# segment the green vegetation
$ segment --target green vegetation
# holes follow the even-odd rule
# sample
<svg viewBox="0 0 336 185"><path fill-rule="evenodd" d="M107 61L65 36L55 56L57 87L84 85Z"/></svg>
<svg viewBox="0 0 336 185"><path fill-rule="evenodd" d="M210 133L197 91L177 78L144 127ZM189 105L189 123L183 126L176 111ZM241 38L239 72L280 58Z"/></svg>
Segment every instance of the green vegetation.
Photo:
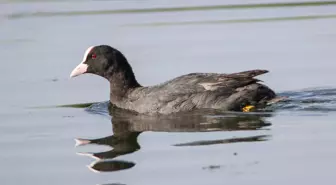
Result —
<svg viewBox="0 0 336 185"><path fill-rule="evenodd" d="M336 5L336 1L316 1L314 2L293 2L273 3L243 4L221 5L204 6L182 7L173 7L155 8L133 9L128 9L106 10L82 11L73 11L51 12L43 12L21 13L17 13L11 14L7 16L9 19L13 19L29 17L38 17L61 16L69 16L90 15L113 14L119 14L142 13L151 13L170 12L193 11L219 10L224 9L241 9L262 8L266 8L289 7L296 7L315 6Z"/></svg>
<svg viewBox="0 0 336 185"><path fill-rule="evenodd" d="M97 102L93 102L91 103L85 103L75 104L61 105L56 106L56 107L60 107L75 108L86 108L90 106L95 103L99 103Z"/></svg>
<svg viewBox="0 0 336 185"><path fill-rule="evenodd" d="M134 24L124 25L127 26L166 26L179 25L184 26L188 25L205 24L223 24L244 23L250 23L265 22L286 21L308 20L317 19L327 19L336 18L336 14L334 15L321 15L301 16L281 17L261 18L245 19L241 19L221 20L217 20L197 21L191 21L171 22L162 22L150 23L138 24Z"/></svg>
<svg viewBox="0 0 336 185"><path fill-rule="evenodd" d="M93 104L98 103L100 102L92 102L90 103L82 103L74 104L60 105L48 106L32 107L29 108L39 109L52 108L86 108L92 105Z"/></svg>

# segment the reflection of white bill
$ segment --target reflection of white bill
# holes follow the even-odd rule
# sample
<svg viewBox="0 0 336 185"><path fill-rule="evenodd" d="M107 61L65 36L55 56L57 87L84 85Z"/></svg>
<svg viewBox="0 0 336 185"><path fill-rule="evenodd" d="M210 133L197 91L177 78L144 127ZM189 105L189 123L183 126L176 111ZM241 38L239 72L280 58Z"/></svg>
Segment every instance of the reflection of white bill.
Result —
<svg viewBox="0 0 336 185"><path fill-rule="evenodd" d="M90 157L96 160L99 160L99 158L93 155L95 154L92 153L78 152L76 154L81 156L85 156Z"/></svg>
<svg viewBox="0 0 336 185"><path fill-rule="evenodd" d="M75 141L75 147L85 145L91 143L91 141L86 139L84 139L76 138Z"/></svg>
<svg viewBox="0 0 336 185"><path fill-rule="evenodd" d="M95 173L102 173L100 171L96 170L93 168L96 162L95 160L94 162L93 162L86 166L90 169L88 170L90 170Z"/></svg>

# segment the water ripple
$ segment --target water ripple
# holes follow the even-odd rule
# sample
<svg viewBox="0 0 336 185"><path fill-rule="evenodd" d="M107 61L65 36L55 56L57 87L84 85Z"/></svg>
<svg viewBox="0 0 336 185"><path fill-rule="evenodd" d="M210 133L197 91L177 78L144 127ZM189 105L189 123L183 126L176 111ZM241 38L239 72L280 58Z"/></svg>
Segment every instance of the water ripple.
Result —
<svg viewBox="0 0 336 185"><path fill-rule="evenodd" d="M285 96L289 98L282 102L280 102L264 109L263 111L282 111L280 110L289 111L287 110L296 111L302 111L325 112L332 112L336 111L336 88L317 88L315 89L307 89L295 91L289 91L278 93L280 97L281 96ZM106 116L109 116L108 106L109 104L107 100L106 102L94 103L90 106L86 108L86 111L93 114L98 114Z"/></svg>
<svg viewBox="0 0 336 185"><path fill-rule="evenodd" d="M336 111L336 88L318 88L314 89L309 89L297 91L290 91L279 93L280 96L286 96L288 97L287 101L282 102L275 105L267 109L282 110L308 111L323 112L325 112Z"/></svg>

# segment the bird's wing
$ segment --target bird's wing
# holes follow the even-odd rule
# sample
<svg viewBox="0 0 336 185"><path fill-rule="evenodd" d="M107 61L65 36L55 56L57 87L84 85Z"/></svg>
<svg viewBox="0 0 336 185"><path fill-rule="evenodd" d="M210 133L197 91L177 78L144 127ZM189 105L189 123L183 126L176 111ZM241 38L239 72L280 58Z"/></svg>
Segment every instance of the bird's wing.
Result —
<svg viewBox="0 0 336 185"><path fill-rule="evenodd" d="M208 78L205 78L199 81L197 85L203 87L205 92L206 91L213 91L218 90L222 88L233 89L237 89L260 81L262 81L253 77L269 72L265 70L251 70L249 71L245 71L237 73L212 75Z"/></svg>
<svg viewBox="0 0 336 185"><path fill-rule="evenodd" d="M228 74L212 73L192 73L177 77L162 84L156 86L152 86L150 89L154 89L158 91L165 91L168 93L176 94L199 93L207 91L214 91L220 88L231 88L236 89L254 83L261 81L253 77L269 72L266 70L250 70L241 72Z"/></svg>
<svg viewBox="0 0 336 185"><path fill-rule="evenodd" d="M209 107L213 107L211 102L218 104L219 107L226 102L230 96L230 100L238 102L232 104L240 104L246 96L250 92L255 92L252 87L248 88L250 84L254 84L260 80L253 78L268 71L262 70L252 70L250 71L245 71L238 73L225 74L209 73L192 73L178 77L159 85L148 87L144 87L133 93L136 94L134 101L140 100L137 103L142 106L150 104L150 105L151 109L160 110L163 112L167 112L177 110L190 110L196 107L200 108L205 107L209 104ZM253 95L247 96L252 98L255 96Z"/></svg>

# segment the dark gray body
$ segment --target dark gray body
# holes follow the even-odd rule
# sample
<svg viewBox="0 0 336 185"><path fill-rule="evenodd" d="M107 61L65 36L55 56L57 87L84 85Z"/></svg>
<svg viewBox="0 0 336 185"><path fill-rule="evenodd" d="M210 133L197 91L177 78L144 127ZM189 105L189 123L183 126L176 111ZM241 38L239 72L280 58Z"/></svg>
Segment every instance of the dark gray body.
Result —
<svg viewBox="0 0 336 185"><path fill-rule="evenodd" d="M131 90L129 90L123 98L116 100L113 99L113 93L111 93L111 103L117 107L137 112L143 114L167 114L190 111L197 109L218 109L226 111L240 111L245 105L264 106L267 101L276 97L275 93L265 85L258 83L259 80L252 77L268 72L264 70L253 70L238 73L230 74L202 73L192 73L178 77L159 85L148 87L137 87Z"/></svg>
<svg viewBox="0 0 336 185"><path fill-rule="evenodd" d="M118 108L124 109L143 114L168 114L180 112L186 112L201 109L218 109L226 111L242 111L242 108L248 105L252 105L256 107L263 107L270 100L276 97L275 93L271 89L264 85L259 83L259 80L253 77L269 72L266 70L252 70L229 74L205 73L192 73L178 77L159 85L148 87L144 87L139 84L136 79L131 66L124 55L118 50L107 45L98 45L100 46L90 47L85 53L83 61L73 72L77 75L85 73L90 73L98 75L107 79L110 83L110 100L111 104Z"/></svg>

